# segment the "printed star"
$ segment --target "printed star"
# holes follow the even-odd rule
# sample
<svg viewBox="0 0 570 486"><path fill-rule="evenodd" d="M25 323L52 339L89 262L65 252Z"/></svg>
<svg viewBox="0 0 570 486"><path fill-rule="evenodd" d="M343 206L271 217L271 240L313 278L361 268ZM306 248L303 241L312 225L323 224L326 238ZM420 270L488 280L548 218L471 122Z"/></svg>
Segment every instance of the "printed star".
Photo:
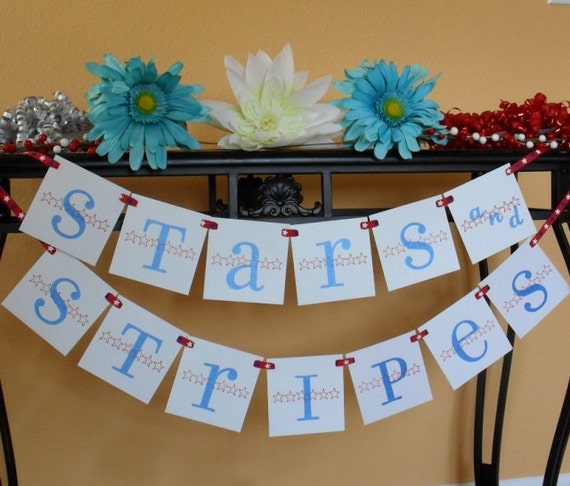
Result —
<svg viewBox="0 0 570 486"><path fill-rule="evenodd" d="M308 263L306 259L304 257L299 263L299 270L309 269Z"/></svg>
<svg viewBox="0 0 570 486"><path fill-rule="evenodd" d="M42 282L40 286L40 292L44 293L46 296L49 292L51 287L51 284L49 283Z"/></svg>
<svg viewBox="0 0 570 486"><path fill-rule="evenodd" d="M473 229L473 224L471 221L465 220L464 221L461 226L464 232L466 232L471 229Z"/></svg>
<svg viewBox="0 0 570 486"><path fill-rule="evenodd" d="M36 287L42 283L41 275L37 274L33 274L32 278L29 281Z"/></svg>
<svg viewBox="0 0 570 486"><path fill-rule="evenodd" d="M159 372L159 373L163 370L164 366L162 360L158 361L154 361L154 363L152 369Z"/></svg>
<svg viewBox="0 0 570 486"><path fill-rule="evenodd" d="M134 244L135 240L136 234L134 230L130 230L132 231L127 232L125 236L125 241L132 241Z"/></svg>
<svg viewBox="0 0 570 486"><path fill-rule="evenodd" d="M366 264L368 256L366 255L361 252L357 257L357 259L359 264Z"/></svg>
<svg viewBox="0 0 570 486"><path fill-rule="evenodd" d="M101 231L107 232L109 227L109 223L108 223L107 219L103 220L99 220L98 223L98 229L103 230Z"/></svg>
<svg viewBox="0 0 570 486"><path fill-rule="evenodd" d="M204 385L205 384L207 380L205 376L202 374L198 375L195 375L195 383L202 385Z"/></svg>
<svg viewBox="0 0 570 486"><path fill-rule="evenodd" d="M104 341L109 344L109 340L111 339L111 336L110 331L106 330L108 331L102 331L99 337L99 339Z"/></svg>
<svg viewBox="0 0 570 486"><path fill-rule="evenodd" d="M283 399L284 395L283 395L279 392L277 392L277 393L273 395L274 403L280 402L283 403Z"/></svg>
<svg viewBox="0 0 570 486"><path fill-rule="evenodd" d="M220 254L218 253L212 257L211 260L211 265L221 265L222 263L221 258L222 258Z"/></svg>

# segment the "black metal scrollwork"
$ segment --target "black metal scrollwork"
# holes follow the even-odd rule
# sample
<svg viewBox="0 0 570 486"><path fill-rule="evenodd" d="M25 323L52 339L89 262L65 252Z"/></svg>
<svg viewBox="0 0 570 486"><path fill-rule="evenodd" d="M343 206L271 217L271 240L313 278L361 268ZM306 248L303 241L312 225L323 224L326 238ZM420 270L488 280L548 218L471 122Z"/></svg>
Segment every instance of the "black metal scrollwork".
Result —
<svg viewBox="0 0 570 486"><path fill-rule="evenodd" d="M302 187L291 174L278 174L273 176L268 176L264 181L259 177L250 175L238 180L238 199L240 216L249 217L257 217L268 216L272 217L285 216L314 216L320 214L323 205L317 201L312 209L303 208L301 204L303 200Z"/></svg>

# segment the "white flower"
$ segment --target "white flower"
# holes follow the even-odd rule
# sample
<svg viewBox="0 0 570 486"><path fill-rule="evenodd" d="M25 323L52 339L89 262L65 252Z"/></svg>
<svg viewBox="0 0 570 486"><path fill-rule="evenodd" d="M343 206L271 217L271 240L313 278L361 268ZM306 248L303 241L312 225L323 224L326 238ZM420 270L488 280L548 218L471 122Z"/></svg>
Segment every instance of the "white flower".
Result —
<svg viewBox="0 0 570 486"><path fill-rule="evenodd" d="M274 61L261 49L256 55L250 54L245 68L231 56L226 56L224 60L229 83L239 106L219 101L206 101L202 103L210 108L211 124L231 133L221 138L217 145L227 149L258 150L256 149L298 145L331 143L333 138L342 132L342 126L336 123L343 115L343 110L331 104L316 103L327 91L331 82L331 76L323 77L306 86L308 72L295 73L292 49L288 43Z"/></svg>

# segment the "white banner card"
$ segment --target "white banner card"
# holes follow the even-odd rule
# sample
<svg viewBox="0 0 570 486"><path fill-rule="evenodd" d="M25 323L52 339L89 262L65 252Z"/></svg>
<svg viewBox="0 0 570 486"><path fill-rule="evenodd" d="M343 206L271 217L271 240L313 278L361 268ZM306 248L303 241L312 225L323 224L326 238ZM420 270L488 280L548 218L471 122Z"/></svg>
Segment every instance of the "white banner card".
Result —
<svg viewBox="0 0 570 486"><path fill-rule="evenodd" d="M132 194L130 198L131 203L128 207L113 257L109 272L118 275L184 294L188 294L193 280L197 264L204 242L207 230L200 224L204 217L199 213L139 195Z"/></svg>
<svg viewBox="0 0 570 486"><path fill-rule="evenodd" d="M275 223L222 219L216 219L217 229L209 229L204 290L204 299L240 302L252 302L270 304L283 304L284 300L286 270L289 244L288 238L282 235L284 225Z"/></svg>
<svg viewBox="0 0 570 486"><path fill-rule="evenodd" d="M336 360L341 359L343 355L328 355L322 356L270 359L276 368L267 371L267 381L269 424L269 436L279 436L296 435L340 431L344 431L344 403L343 366L336 366Z"/></svg>
<svg viewBox="0 0 570 486"><path fill-rule="evenodd" d="M80 367L145 403L149 402L163 379L181 347L177 341L180 330L132 302L120 296L121 308L112 306L106 317L79 362Z"/></svg>
<svg viewBox="0 0 570 486"><path fill-rule="evenodd" d="M437 205L441 198L437 196L381 212L370 216L371 221L377 220L379 224L372 229L388 290L393 290L458 270L459 264L449 224L444 206Z"/></svg>
<svg viewBox="0 0 570 486"><path fill-rule="evenodd" d="M20 230L40 240L50 244L89 264L95 265L124 207L121 197L125 190L103 178L57 155L55 159L60 165L56 168L50 167L45 175L20 228Z"/></svg>
<svg viewBox="0 0 570 486"><path fill-rule="evenodd" d="M64 355L68 353L109 305L105 294L116 292L80 261L60 251L56 251L53 255L45 251L28 272L1 304L55 348Z"/></svg>
<svg viewBox="0 0 570 486"><path fill-rule="evenodd" d="M502 250L523 240L535 233L536 229L529 211L515 176L506 172L510 164L506 164L496 169L459 186L444 195L453 197L453 202L449 204L449 208L472 263L476 263Z"/></svg>
<svg viewBox="0 0 570 486"><path fill-rule="evenodd" d="M415 333L408 333L348 354L354 361L349 367L350 374L356 394L362 417L365 425L390 416L431 400L432 395L418 340L414 339Z"/></svg>
<svg viewBox="0 0 570 486"><path fill-rule="evenodd" d="M254 366L254 361L262 359L257 356L217 344L192 338L193 348L185 347L165 412L234 431L240 432L249 406L260 370Z"/></svg>
<svg viewBox="0 0 570 486"><path fill-rule="evenodd" d="M427 331L424 340L454 390L455 390L509 352L512 348L503 330L497 321L488 304L482 296L476 297L478 290L474 290L419 328L420 332Z"/></svg>
<svg viewBox="0 0 570 486"><path fill-rule="evenodd" d="M297 225L299 235L291 238L298 304L303 305L328 302L374 296L375 292L369 231L359 226L367 220L357 219L348 219Z"/></svg>
<svg viewBox="0 0 570 486"><path fill-rule="evenodd" d="M487 295L498 311L515 331L519 338L523 337L551 312L555 307L567 297L570 291L569 285L543 251L538 245L531 247L528 240L486 278L480 284L483 289L488 285Z"/></svg>

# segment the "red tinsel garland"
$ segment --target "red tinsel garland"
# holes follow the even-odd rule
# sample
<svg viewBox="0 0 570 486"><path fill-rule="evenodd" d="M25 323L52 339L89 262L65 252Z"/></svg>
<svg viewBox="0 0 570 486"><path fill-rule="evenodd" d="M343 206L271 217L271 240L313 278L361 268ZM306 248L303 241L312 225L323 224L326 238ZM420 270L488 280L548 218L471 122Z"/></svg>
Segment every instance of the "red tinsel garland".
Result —
<svg viewBox="0 0 570 486"><path fill-rule="evenodd" d="M446 149L481 148L491 149L544 147L555 148L570 148L570 114L568 102L561 102L557 103L547 102L547 97L542 93L537 93L533 98L529 98L521 104L505 101L501 101L497 110L493 111L488 110L481 113L464 113L454 110L444 113L443 124L449 128L448 144L440 148Z"/></svg>

